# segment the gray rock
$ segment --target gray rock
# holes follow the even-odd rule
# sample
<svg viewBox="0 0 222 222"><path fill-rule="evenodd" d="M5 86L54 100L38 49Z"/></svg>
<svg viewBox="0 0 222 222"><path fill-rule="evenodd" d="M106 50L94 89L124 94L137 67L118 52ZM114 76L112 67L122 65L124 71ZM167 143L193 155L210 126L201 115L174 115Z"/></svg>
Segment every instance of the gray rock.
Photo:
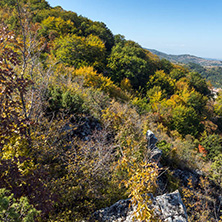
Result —
<svg viewBox="0 0 222 222"><path fill-rule="evenodd" d="M151 152L151 160L157 162L159 162L162 155L162 150L161 150L156 147L152 149Z"/></svg>
<svg viewBox="0 0 222 222"><path fill-rule="evenodd" d="M184 222L188 221L187 220L187 216L186 209L183 203L179 192L177 191L174 192L169 194L165 194L161 196L156 197L156 201L159 206L160 211L161 213L160 217L162 217L163 221Z"/></svg>
<svg viewBox="0 0 222 222"><path fill-rule="evenodd" d="M151 208L154 208L155 210L156 215L162 220L160 221L171 222L187 222L187 216L186 209L181 199L180 193L176 190L175 192L158 196L155 198L151 198L153 203L152 204ZM99 210L94 213L92 219L89 221L108 222L124 222L139 221L133 219L135 214L136 206L132 206L131 203L130 199L125 199L127 200L121 200L109 207Z"/></svg>
<svg viewBox="0 0 222 222"><path fill-rule="evenodd" d="M78 118L72 117L70 121L65 124L62 130L62 134L63 133L65 132L67 139L68 140L72 140L73 137L77 137L85 141L89 141L90 140L90 136L93 134L94 130L98 130L99 132L102 128L101 129L101 125L98 120L93 117L89 116L90 117L84 117Z"/></svg>
<svg viewBox="0 0 222 222"><path fill-rule="evenodd" d="M126 221L126 218L133 212L133 208L131 207L131 203L130 199L125 199L127 200L121 200L116 203L110 207L105 208L97 211L94 213L93 218L96 221L104 221L108 222L117 221Z"/></svg>
<svg viewBox="0 0 222 222"><path fill-rule="evenodd" d="M148 130L146 134L146 136L148 144L147 143L148 152L150 152L150 158L152 161L159 162L162 155L162 150L160 150L160 149L156 147L156 144L158 140L155 136L153 132L150 130Z"/></svg>
<svg viewBox="0 0 222 222"><path fill-rule="evenodd" d="M192 172L188 170L185 170L178 169L171 171L173 172L173 176L176 177L181 180L182 184L186 186L188 186L188 182L190 178L192 181L192 183L195 187L198 184L199 180L199 175L196 173Z"/></svg>
<svg viewBox="0 0 222 222"><path fill-rule="evenodd" d="M154 133L150 130L148 130L146 134L146 136L148 143L148 149L153 149L154 148L156 143L157 143L158 139L155 137Z"/></svg>

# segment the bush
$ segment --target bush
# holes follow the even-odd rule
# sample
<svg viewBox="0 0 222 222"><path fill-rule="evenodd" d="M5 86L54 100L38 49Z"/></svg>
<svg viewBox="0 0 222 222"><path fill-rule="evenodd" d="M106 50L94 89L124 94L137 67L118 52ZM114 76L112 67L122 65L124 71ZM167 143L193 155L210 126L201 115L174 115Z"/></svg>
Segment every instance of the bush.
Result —
<svg viewBox="0 0 222 222"><path fill-rule="evenodd" d="M68 114L69 113L70 114L79 113L79 114L83 113L88 112L88 110L84 101L81 97L80 95L75 92L71 92L71 91L59 88L55 86L51 86L48 90L48 102L47 113L49 114L53 112L58 113L59 111L63 111Z"/></svg>
<svg viewBox="0 0 222 222"><path fill-rule="evenodd" d="M166 158L169 154L172 148L172 144L168 143L164 140L162 141L161 141L156 144L158 148L162 150L164 158L165 156Z"/></svg>
<svg viewBox="0 0 222 222"><path fill-rule="evenodd" d="M39 214L39 210L38 212L33 206L29 204L27 197L22 197L18 200L15 199L13 194L10 194L10 192L3 188L4 189L0 189L0 220L3 221L14 222L12 221L21 222L34 222L35 217Z"/></svg>
<svg viewBox="0 0 222 222"><path fill-rule="evenodd" d="M222 185L222 154L220 154L214 158L214 161L211 166L211 175L212 179L216 181L219 185Z"/></svg>
<svg viewBox="0 0 222 222"><path fill-rule="evenodd" d="M207 151L208 152L207 157L212 160L217 156L222 153L222 139L219 135L215 134L211 134L213 135L206 136L206 137L202 139L201 144Z"/></svg>

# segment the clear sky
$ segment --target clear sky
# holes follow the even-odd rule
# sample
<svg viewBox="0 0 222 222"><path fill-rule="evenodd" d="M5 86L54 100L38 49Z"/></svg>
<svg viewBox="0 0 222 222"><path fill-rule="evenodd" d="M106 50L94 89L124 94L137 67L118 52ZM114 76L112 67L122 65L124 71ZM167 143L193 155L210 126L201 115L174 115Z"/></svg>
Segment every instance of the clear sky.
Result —
<svg viewBox="0 0 222 222"><path fill-rule="evenodd" d="M51 6L61 6L66 10L74 11L78 14L88 18L94 21L103 21L114 34L120 34L124 35L126 39L129 39L139 43L142 47L154 49L171 54L190 54L207 58L215 58L222 59L222 0L47 0Z"/></svg>

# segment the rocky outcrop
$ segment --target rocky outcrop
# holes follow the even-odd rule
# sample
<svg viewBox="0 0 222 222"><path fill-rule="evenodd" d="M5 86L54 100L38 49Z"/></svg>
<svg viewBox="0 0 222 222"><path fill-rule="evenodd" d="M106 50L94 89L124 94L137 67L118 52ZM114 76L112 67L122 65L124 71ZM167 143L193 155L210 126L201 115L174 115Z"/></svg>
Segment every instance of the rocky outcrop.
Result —
<svg viewBox="0 0 222 222"><path fill-rule="evenodd" d="M102 129L100 124L98 120L91 116L85 117L87 116L77 117L73 116L67 124L63 127L62 132L66 132L66 134L67 140L68 140L74 137L77 137L85 141L88 141L90 137L93 133L96 130L100 130Z"/></svg>
<svg viewBox="0 0 222 222"><path fill-rule="evenodd" d="M187 216L186 209L181 199L180 193L176 190L175 192L168 194L161 195L154 198L152 196L152 203L154 204L150 207L155 209L155 214L162 220L160 221L171 222L187 222ZM130 199L125 199L127 200L121 200L111 206L97 211L93 214L93 219L92 217L91 221L105 222L124 222L139 221L133 219L135 214L136 208L136 206L132 206L131 203Z"/></svg>
<svg viewBox="0 0 222 222"><path fill-rule="evenodd" d="M97 211L94 213L92 218L91 221L107 222L116 221L123 221L127 222L128 221L132 221L134 211L132 205L131 207L131 203L130 199L125 199L127 200L121 200L117 202L111 206Z"/></svg>
<svg viewBox="0 0 222 222"><path fill-rule="evenodd" d="M175 191L175 192L154 197L150 193L149 196L151 197L152 203L148 208L154 209L155 214L161 221L170 222L188 222L187 216L186 209L181 199L179 191ZM124 222L139 221L135 219L135 214L137 206L132 205L130 198L125 200L121 200L109 207L96 211L93 215L90 221L107 222ZM157 139L152 131L148 130L146 134L147 140L148 141L147 148L150 155L151 160L159 163L162 153L162 151L156 147ZM177 171L175 176L181 177L181 172ZM184 180L187 180L190 175L186 175Z"/></svg>
<svg viewBox="0 0 222 222"><path fill-rule="evenodd" d="M186 209L182 201L179 191L175 191L175 192L168 194L166 194L159 196L156 197L156 202L160 210L159 209L160 214L160 218L164 221L171 222L183 222L187 221L187 216Z"/></svg>
<svg viewBox="0 0 222 222"><path fill-rule="evenodd" d="M156 144L158 140L155 136L153 132L149 130L148 130L146 134L147 139L148 143L147 145L148 151L149 153L150 151L150 157L152 161L159 162L160 159L162 155L162 151L156 147Z"/></svg>

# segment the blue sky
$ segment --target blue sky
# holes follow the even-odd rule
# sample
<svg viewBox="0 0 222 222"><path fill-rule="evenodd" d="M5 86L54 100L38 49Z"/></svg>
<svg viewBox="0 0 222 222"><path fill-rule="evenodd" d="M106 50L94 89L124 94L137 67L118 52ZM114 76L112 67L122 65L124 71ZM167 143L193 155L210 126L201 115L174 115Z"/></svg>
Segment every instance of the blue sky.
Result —
<svg viewBox="0 0 222 222"><path fill-rule="evenodd" d="M92 20L104 22L111 31L115 34L122 34L128 39L138 42L141 46L172 54L190 54L202 57L222 59L222 0L108 0L47 0L52 7L60 5L66 10L74 11L79 15L85 16Z"/></svg>

